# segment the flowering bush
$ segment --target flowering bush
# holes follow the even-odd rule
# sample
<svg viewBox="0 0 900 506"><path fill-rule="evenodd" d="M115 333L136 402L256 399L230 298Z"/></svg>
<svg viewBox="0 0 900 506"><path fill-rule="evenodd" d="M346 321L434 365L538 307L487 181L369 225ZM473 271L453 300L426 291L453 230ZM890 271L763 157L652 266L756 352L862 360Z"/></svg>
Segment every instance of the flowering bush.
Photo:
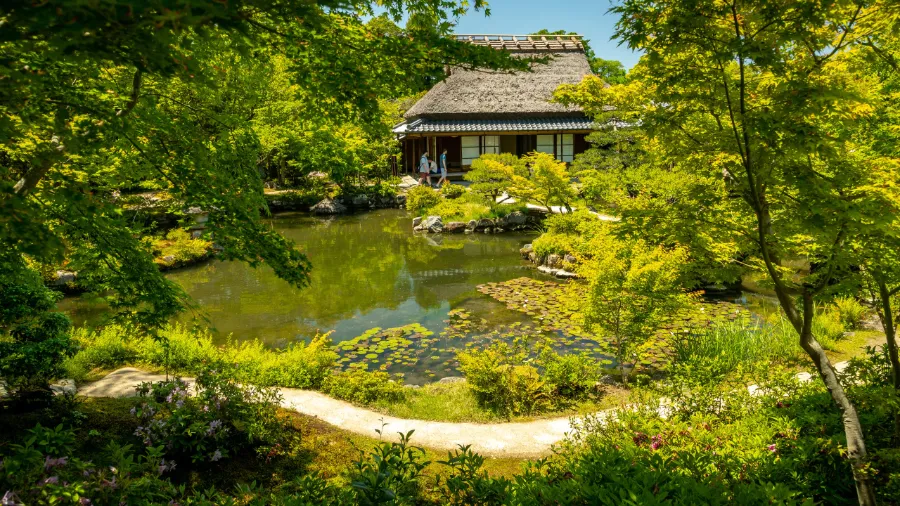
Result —
<svg viewBox="0 0 900 506"><path fill-rule="evenodd" d="M159 464L162 472L174 469L177 462L189 457L192 462L215 462L228 457L234 452L251 446L261 454L271 455L279 441L282 424L277 415L280 396L275 389L253 386L240 386L228 374L206 367L198 376L195 384L191 385L179 378L169 381L142 384L138 387L139 403L130 411L141 423L135 431L145 446L161 446L169 460L164 460Z"/></svg>
<svg viewBox="0 0 900 506"><path fill-rule="evenodd" d="M51 429L37 425L21 443L10 445L0 464L0 506L18 506L36 504L96 505L117 504L163 504L178 491L171 483L161 477L164 462L161 457L162 448L148 447L146 455L136 457L132 454L130 445L120 446L114 443L108 444L105 452L108 458L104 463L95 463L72 456L75 437L72 431L61 426Z"/></svg>

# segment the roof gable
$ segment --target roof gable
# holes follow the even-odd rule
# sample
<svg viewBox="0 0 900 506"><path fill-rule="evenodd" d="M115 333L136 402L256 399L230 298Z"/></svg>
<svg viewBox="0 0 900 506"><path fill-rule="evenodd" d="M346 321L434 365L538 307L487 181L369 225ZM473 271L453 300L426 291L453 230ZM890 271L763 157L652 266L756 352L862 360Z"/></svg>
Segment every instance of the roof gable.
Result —
<svg viewBox="0 0 900 506"><path fill-rule="evenodd" d="M408 119L420 117L451 119L461 119L475 116L487 118L555 116L573 115L581 112L579 107L569 107L549 102L558 85L579 83L584 76L591 74L590 65L582 49L564 51L514 51L514 56L525 58L538 57L551 57L547 64L532 63L532 72L505 72L453 69L448 77L436 85L404 115ZM488 41L484 44L500 44L495 41ZM503 45L519 41L503 41Z"/></svg>

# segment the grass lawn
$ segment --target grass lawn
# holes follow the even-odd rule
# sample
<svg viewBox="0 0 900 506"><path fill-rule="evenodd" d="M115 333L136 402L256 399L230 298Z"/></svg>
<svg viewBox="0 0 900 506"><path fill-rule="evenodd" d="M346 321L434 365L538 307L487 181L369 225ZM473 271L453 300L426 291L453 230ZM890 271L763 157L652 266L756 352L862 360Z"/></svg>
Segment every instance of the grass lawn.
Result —
<svg viewBox="0 0 900 506"><path fill-rule="evenodd" d="M491 423L512 421L521 422L542 418L552 418L587 414L619 406L628 399L629 390L610 386L604 386L598 398L570 404L563 409L541 413L536 415L507 418L480 407L473 394L464 383L443 384L435 383L410 391L405 401L398 403L379 402L372 408L389 415L402 418L438 421L459 422Z"/></svg>

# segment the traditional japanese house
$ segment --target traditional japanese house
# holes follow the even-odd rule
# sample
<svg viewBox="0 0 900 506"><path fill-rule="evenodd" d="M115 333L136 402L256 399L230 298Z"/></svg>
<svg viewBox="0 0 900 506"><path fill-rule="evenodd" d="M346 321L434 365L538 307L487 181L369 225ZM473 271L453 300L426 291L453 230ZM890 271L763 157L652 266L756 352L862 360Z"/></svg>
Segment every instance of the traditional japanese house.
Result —
<svg viewBox="0 0 900 506"><path fill-rule="evenodd" d="M580 109L550 102L554 90L563 83L578 83L591 72L580 36L566 35L457 35L458 39L511 52L519 58L550 57L549 63L532 63L532 72L511 73L476 70L451 69L446 79L436 85L405 114L405 121L393 129L403 144L402 170L415 173L418 160L425 150L437 160L437 155L447 148L448 166L452 175L464 173L475 158L485 153L512 153L519 156L534 151L551 153L560 161L571 162L575 155L588 149L584 136L590 132L592 121Z"/></svg>

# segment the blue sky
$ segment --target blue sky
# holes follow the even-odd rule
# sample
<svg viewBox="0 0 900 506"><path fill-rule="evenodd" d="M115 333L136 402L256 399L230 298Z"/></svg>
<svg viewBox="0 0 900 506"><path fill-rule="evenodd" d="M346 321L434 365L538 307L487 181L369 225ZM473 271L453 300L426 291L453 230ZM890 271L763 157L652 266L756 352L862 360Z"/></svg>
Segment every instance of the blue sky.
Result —
<svg viewBox="0 0 900 506"><path fill-rule="evenodd" d="M542 29L574 31L588 38L597 56L608 59L619 60L629 69L637 62L639 55L611 40L617 16L606 12L612 4L609 0L488 0L491 13L491 17L485 17L483 12L472 12L459 19L455 33L528 34Z"/></svg>

